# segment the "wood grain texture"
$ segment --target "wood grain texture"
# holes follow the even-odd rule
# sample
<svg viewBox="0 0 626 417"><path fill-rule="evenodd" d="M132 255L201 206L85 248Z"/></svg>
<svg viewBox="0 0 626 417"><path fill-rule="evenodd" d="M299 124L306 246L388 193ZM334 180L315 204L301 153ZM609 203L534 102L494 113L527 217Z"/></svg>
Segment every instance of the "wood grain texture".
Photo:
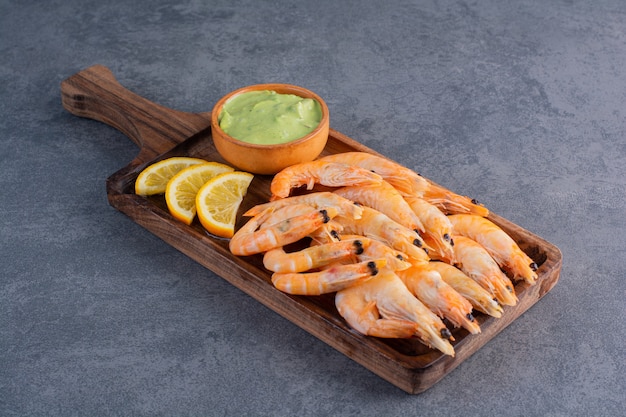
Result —
<svg viewBox="0 0 626 417"><path fill-rule="evenodd" d="M514 307L506 307L502 318L496 319L476 313L483 333L472 336L463 329L453 329L456 356L452 358L428 348L416 340L391 340L362 336L348 326L335 309L333 295L310 297L288 295L277 290L272 285L269 271L264 269L261 256L237 257L229 253L227 240L209 235L196 220L190 227L177 221L169 214L163 196L145 198L134 194L134 181L144 167L159 160L173 156L192 156L225 163L212 143L208 114L185 113L165 108L140 97L121 86L108 69L102 66L93 66L70 77L61 84L63 106L72 114L101 121L118 129L130 137L140 148L137 158L107 179L107 193L110 204L159 237L268 307L394 385L411 394L423 392L449 373L543 297L558 281L563 257L558 248L541 238L497 215L491 214L489 218L504 229L539 264L537 285L531 286L519 282L515 287L520 302ZM271 177L256 175L239 213L269 199ZM377 153L331 128L327 145L322 155L356 150ZM238 227L246 220L239 216Z"/></svg>

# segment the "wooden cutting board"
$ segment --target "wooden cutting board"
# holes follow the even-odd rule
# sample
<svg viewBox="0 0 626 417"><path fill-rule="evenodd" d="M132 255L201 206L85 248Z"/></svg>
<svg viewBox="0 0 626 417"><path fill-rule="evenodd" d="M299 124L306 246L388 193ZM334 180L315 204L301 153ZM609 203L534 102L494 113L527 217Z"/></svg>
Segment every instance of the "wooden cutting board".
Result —
<svg viewBox="0 0 626 417"><path fill-rule="evenodd" d="M196 220L191 226L178 222L169 214L163 196L145 198L134 194L134 181L141 170L156 161L173 156L192 156L225 163L213 145L210 128L210 113L187 113L165 108L131 92L118 83L110 70L97 64L72 76L61 83L62 105L72 114L101 121L121 131L138 145L139 153L133 161L107 179L107 194L111 205L145 228L263 304L389 382L411 394L423 392L449 373L543 297L558 281L563 258L558 248L541 238L497 215L491 213L489 218L508 232L539 265L539 279L534 287L520 282L515 287L520 302L514 307L506 307L502 318L496 319L476 313L483 333L473 336L463 329L452 329L456 357L451 357L426 347L417 340L390 340L363 336L350 328L336 311L333 295L310 297L289 295L276 290L271 283L270 274L263 266L261 256L237 257L229 253L227 240L209 235ZM268 200L271 177L256 175L239 212ZM323 155L349 151L376 152L332 129ZM238 227L246 219L239 218Z"/></svg>

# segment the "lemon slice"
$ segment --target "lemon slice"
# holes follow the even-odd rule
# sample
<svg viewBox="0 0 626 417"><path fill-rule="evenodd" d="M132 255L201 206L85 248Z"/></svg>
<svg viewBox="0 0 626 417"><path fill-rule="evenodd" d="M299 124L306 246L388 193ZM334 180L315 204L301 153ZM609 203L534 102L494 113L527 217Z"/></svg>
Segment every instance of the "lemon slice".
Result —
<svg viewBox="0 0 626 417"><path fill-rule="evenodd" d="M252 174L245 172L235 171L218 175L204 184L197 194L196 201L198 218L205 229L212 234L222 237L229 238L234 235L234 230L238 209L246 194L249 186L253 178Z"/></svg>
<svg viewBox="0 0 626 417"><path fill-rule="evenodd" d="M165 193L167 184L172 177L183 169L193 165L207 163L207 161L198 158L184 157L172 157L153 164L145 168L138 176L135 183L135 193L139 195L145 196Z"/></svg>
<svg viewBox="0 0 626 417"><path fill-rule="evenodd" d="M196 214L196 195L199 189L210 179L222 173L234 171L234 168L217 162L206 162L203 164L193 165L182 170L171 178L166 187L165 197L168 208L173 217L189 225L191 224Z"/></svg>

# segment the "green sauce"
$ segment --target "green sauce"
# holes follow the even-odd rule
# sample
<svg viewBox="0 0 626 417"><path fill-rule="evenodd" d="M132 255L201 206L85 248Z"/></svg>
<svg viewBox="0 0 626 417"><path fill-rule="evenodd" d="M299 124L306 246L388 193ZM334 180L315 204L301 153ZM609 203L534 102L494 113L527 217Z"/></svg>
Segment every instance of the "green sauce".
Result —
<svg viewBox="0 0 626 417"><path fill-rule="evenodd" d="M273 91L253 91L240 94L232 98L225 103L218 119L219 125L228 135L239 140L255 144L267 145L284 143L301 138L315 129L321 120L322 116L321 104L316 100L302 97L291 94L280 94Z"/></svg>

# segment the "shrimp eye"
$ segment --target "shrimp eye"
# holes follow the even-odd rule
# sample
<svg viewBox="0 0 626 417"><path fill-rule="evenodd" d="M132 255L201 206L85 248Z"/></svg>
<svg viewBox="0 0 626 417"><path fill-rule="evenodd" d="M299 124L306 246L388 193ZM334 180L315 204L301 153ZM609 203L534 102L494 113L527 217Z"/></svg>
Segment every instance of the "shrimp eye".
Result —
<svg viewBox="0 0 626 417"><path fill-rule="evenodd" d="M471 199L471 203L476 205L480 204L478 200L474 199Z"/></svg>
<svg viewBox="0 0 626 417"><path fill-rule="evenodd" d="M398 259L402 261L404 261L404 257L400 254L399 254L395 257Z"/></svg>
<svg viewBox="0 0 626 417"><path fill-rule="evenodd" d="M512 287L507 285L506 288L509 292L513 293L513 289Z"/></svg>
<svg viewBox="0 0 626 417"><path fill-rule="evenodd" d="M451 238L449 234L448 233L444 233L443 238L446 241L451 241Z"/></svg>
<svg viewBox="0 0 626 417"><path fill-rule="evenodd" d="M440 332L442 338L446 339L450 339L452 336L451 332L446 328L442 328Z"/></svg>
<svg viewBox="0 0 626 417"><path fill-rule="evenodd" d="M363 253L364 251L363 245L361 241L359 240L355 240L353 243L355 247L355 251L357 255L359 255Z"/></svg>
<svg viewBox="0 0 626 417"><path fill-rule="evenodd" d="M454 241L451 237L450 242L450 246L454 246Z"/></svg>
<svg viewBox="0 0 626 417"><path fill-rule="evenodd" d="M421 248L422 247L422 243L421 240L420 240L416 238L415 240L414 238L413 244L416 246Z"/></svg>
<svg viewBox="0 0 626 417"><path fill-rule="evenodd" d="M538 267L538 265L534 262L533 262L529 265L532 271L537 271Z"/></svg>
<svg viewBox="0 0 626 417"><path fill-rule="evenodd" d="M323 219L323 223L328 223L330 220L330 216L329 218L328 214L326 210L320 210L321 215L322 213Z"/></svg>
<svg viewBox="0 0 626 417"><path fill-rule="evenodd" d="M371 261L367 263L367 265L370 270L372 276L373 276L377 275L378 271L376 264L374 261Z"/></svg>
<svg viewBox="0 0 626 417"><path fill-rule="evenodd" d="M468 313L466 317L467 317L468 320L470 320L470 322L474 322L475 320L474 316L470 313Z"/></svg>
<svg viewBox="0 0 626 417"><path fill-rule="evenodd" d="M338 241L342 240L339 234L336 230L331 230L330 233L331 237L332 237Z"/></svg>

